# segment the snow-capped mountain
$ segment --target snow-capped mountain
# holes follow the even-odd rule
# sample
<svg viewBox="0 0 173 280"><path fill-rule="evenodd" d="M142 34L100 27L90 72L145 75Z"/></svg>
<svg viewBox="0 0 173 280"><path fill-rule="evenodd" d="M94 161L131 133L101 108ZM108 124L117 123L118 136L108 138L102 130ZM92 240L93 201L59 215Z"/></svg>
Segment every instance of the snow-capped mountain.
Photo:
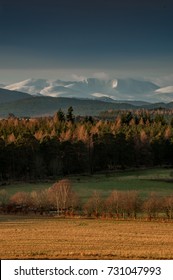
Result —
<svg viewBox="0 0 173 280"><path fill-rule="evenodd" d="M7 86L4 87L5 89L18 91L28 93L32 95L39 95L40 91L44 88L50 84L44 79L28 79L17 83L11 84Z"/></svg>
<svg viewBox="0 0 173 280"><path fill-rule="evenodd" d="M173 86L169 86L164 88L161 88L157 85L149 81L141 81L133 79L121 79L103 80L95 78L89 78L82 81L65 81L59 80L51 81L44 79L29 79L16 83L9 85L4 87L5 89L18 91L28 93L31 95L35 95L57 97L69 97L93 99L102 98L110 98L114 100L140 100L150 102L158 102L162 101L171 102L173 99Z"/></svg>

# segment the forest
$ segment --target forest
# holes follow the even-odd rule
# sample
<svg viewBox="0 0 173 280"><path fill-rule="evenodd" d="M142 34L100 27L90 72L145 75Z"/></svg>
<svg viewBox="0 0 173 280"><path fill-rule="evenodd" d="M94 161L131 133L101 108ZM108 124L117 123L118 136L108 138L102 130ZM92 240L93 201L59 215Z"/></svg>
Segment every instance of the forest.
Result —
<svg viewBox="0 0 173 280"><path fill-rule="evenodd" d="M0 180L1 184L10 180L21 180L25 181L34 180L55 179L59 176L62 177L73 174L93 174L97 172L110 172L113 170L121 170L133 168L145 168L159 166L166 166L171 167L173 164L173 125L172 110L143 110L118 111L107 119L104 113L104 117L93 117L89 116L83 117L74 115L73 108L69 107L66 113L59 109L52 117L46 116L35 118L20 118L16 117L11 113L7 119L0 119Z"/></svg>

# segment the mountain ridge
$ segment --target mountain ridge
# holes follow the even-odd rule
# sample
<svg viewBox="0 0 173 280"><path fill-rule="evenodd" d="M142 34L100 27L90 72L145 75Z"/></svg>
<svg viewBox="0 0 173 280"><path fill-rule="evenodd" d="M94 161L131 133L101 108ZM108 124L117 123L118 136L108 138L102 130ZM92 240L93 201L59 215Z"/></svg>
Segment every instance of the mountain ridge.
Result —
<svg viewBox="0 0 173 280"><path fill-rule="evenodd" d="M54 81L43 79L34 79L32 78L16 83L3 87L9 90L16 90L21 92L25 92L31 95L38 96L66 97L87 98L96 98L94 99L103 98L110 98L114 100L121 100L119 101L127 100L131 101L140 100L147 102L171 102L173 99L173 86L163 87L165 88L160 87L154 83L149 81L144 81L131 78L125 79L115 79L103 80L96 78L88 78L81 81L64 81L58 79Z"/></svg>
<svg viewBox="0 0 173 280"><path fill-rule="evenodd" d="M71 105L74 110L74 115L89 116L98 116L101 112L109 110L131 110L142 109L169 108L167 109L173 108L173 102L168 104L162 103L149 104L145 104L141 106L136 106L132 104L126 103L119 103L107 102L99 100L89 99L84 99L61 97L56 98L52 97L34 96L36 97L31 97L24 99L3 103L0 104L0 118L4 118L8 117L11 113L18 117L37 117L44 116L53 115L60 109L66 112Z"/></svg>
<svg viewBox="0 0 173 280"><path fill-rule="evenodd" d="M51 97L47 97L38 96L20 100L0 104L0 117L7 117L11 113L17 116L23 117L24 116L30 116L28 117L47 115L52 115L60 109L67 111L68 107L72 106L76 115L92 115L92 116L96 115L104 109L106 110L113 109L118 109L119 105L115 103L111 103L97 100L87 99L82 99L62 97L56 97L58 98ZM133 109L135 106L124 103L123 108L129 109L129 108Z"/></svg>
<svg viewBox="0 0 173 280"><path fill-rule="evenodd" d="M28 94L23 92L9 90L4 88L0 88L0 104L8 102L15 101L28 98L31 98L31 95Z"/></svg>

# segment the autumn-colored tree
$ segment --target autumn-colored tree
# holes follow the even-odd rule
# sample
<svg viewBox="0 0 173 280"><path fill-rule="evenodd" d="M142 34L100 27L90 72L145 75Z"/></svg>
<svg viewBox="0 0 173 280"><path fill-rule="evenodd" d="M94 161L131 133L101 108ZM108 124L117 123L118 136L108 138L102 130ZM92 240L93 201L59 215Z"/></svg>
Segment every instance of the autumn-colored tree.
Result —
<svg viewBox="0 0 173 280"><path fill-rule="evenodd" d="M6 152L5 154L6 150L5 147L5 143L4 139L0 138L0 181L4 181L3 180L5 176L5 174L4 170L5 172L7 162L6 161Z"/></svg>
<svg viewBox="0 0 173 280"><path fill-rule="evenodd" d="M96 118L92 117L83 117L79 116L75 118L73 114L73 108L69 107L67 115L60 109L53 117L49 116L34 118L19 118L12 116L9 118L0 120L0 178L1 182L8 179L23 180L36 180L42 178L54 178L60 175L88 172L92 174L98 171L103 171L129 168L133 167L164 166L173 166L173 130L172 109L167 110L162 108L149 110L143 109L123 111L125 110L110 110Z"/></svg>

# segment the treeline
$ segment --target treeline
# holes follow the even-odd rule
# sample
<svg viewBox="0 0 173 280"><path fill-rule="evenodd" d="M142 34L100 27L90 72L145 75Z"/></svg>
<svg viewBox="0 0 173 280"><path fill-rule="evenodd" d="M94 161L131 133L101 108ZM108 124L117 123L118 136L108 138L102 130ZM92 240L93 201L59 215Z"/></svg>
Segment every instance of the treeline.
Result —
<svg viewBox="0 0 173 280"><path fill-rule="evenodd" d="M30 118L18 118L12 115L7 119L0 120L0 178L1 182L9 180L37 180L78 173L90 173L120 169L131 168L159 166L173 166L173 121L168 122L164 115L157 112L153 115L148 110L128 111L122 111L112 120L106 120L90 117L74 117L73 110L71 106L66 114L60 110L52 117Z"/></svg>
<svg viewBox="0 0 173 280"><path fill-rule="evenodd" d="M163 116L167 123L171 123L169 124L173 125L173 109L164 108L158 107L159 108L147 109L140 109L136 110L132 109L128 110L132 115L139 114L141 114L142 110L143 112L146 112L147 116L149 113L150 117L150 120L155 120L156 115ZM109 109L111 110L103 111L99 114L99 117L102 119L106 119L111 120L118 116L118 115L123 113L124 110L119 110Z"/></svg>
<svg viewBox="0 0 173 280"><path fill-rule="evenodd" d="M34 191L30 193L24 192L18 192L10 197L5 190L0 190L0 212L4 214L33 214L66 216L91 217L99 218L100 217L105 218L128 219L147 218L148 220L155 219L173 219L173 194L165 197L161 197L156 193L150 193L147 197L143 198L139 192L134 190L128 191L122 191L114 190L106 199L99 191L94 191L90 198L86 202L82 202L76 193L72 189L70 180L64 179L54 184L53 186L48 189L38 191Z"/></svg>

